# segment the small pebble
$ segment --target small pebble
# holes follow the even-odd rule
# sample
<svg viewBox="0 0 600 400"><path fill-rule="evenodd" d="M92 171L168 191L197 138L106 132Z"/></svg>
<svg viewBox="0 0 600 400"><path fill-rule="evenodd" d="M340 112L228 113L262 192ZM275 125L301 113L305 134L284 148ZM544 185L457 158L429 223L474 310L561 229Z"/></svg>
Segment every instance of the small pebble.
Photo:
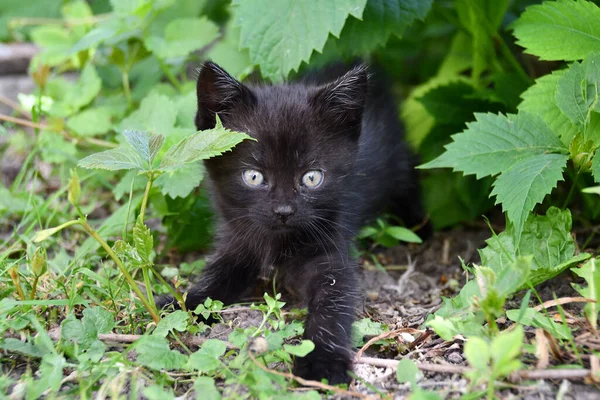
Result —
<svg viewBox="0 0 600 400"><path fill-rule="evenodd" d="M457 352L453 352L446 356L446 359L450 362L454 364L461 364L463 361L464 360L462 356Z"/></svg>

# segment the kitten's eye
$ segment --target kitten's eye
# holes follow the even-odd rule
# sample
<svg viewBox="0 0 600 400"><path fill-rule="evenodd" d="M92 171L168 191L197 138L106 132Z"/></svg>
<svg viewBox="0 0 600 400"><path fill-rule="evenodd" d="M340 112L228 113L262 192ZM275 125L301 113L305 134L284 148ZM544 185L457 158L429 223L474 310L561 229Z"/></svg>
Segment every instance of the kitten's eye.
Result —
<svg viewBox="0 0 600 400"><path fill-rule="evenodd" d="M323 172L319 170L312 170L303 175L303 176L301 181L303 185L309 188L314 188L319 187L323 180Z"/></svg>
<svg viewBox="0 0 600 400"><path fill-rule="evenodd" d="M246 184L251 187L257 187L261 186L264 182L264 177L262 173L258 171L254 170L244 170L242 174L243 179Z"/></svg>

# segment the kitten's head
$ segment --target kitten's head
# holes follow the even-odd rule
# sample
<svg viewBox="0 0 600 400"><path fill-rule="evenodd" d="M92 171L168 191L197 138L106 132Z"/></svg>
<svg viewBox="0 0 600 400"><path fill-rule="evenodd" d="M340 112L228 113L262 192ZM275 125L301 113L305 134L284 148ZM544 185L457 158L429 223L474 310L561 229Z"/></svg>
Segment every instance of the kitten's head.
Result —
<svg viewBox="0 0 600 400"><path fill-rule="evenodd" d="M234 79L217 65L210 62L205 64L200 72L197 85L198 105L196 124L199 130L215 127L215 114L219 115L225 127L246 133L257 140L242 142L230 152L206 161L206 166L213 184L219 210L225 220L245 231L263 234L270 233L278 234L300 232L316 234L334 229L335 220L340 211L339 204L345 192L347 179L351 179L361 131L363 109L367 90L367 72L364 66L356 67L335 81L319 86L301 84L249 87Z"/></svg>

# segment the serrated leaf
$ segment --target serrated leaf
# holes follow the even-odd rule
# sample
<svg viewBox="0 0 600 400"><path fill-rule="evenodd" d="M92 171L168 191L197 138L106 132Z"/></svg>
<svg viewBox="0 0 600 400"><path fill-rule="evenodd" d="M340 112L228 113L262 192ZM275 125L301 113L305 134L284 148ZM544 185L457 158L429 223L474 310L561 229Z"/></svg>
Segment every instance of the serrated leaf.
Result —
<svg viewBox="0 0 600 400"><path fill-rule="evenodd" d="M164 135L151 135L150 133L142 131L126 130L123 133L127 141L143 160L147 163L148 167L151 167L154 159L160 150L164 142Z"/></svg>
<svg viewBox="0 0 600 400"><path fill-rule="evenodd" d="M241 28L240 39L241 46L249 49L250 58L254 64L260 64L262 75L273 80L280 80L286 77L290 71L297 70L302 62L308 62L314 50L320 52L323 48L330 33L338 37L349 14L361 19L367 0L332 0L317 2L292 2L282 1L268 2L260 0L236 0L234 4L235 22Z"/></svg>
<svg viewBox="0 0 600 400"><path fill-rule="evenodd" d="M545 215L530 215L523 228L519 245L517 246L513 227L509 225L505 231L487 240L487 247L479 251L482 264L496 271L500 271L516 262L516 255L527 256L533 256L529 281L534 286L555 276L573 264L589 258L589 254L585 253L575 256L575 244L571 234L572 221L570 211L551 207ZM519 289L525 289L525 285Z"/></svg>
<svg viewBox="0 0 600 400"><path fill-rule="evenodd" d="M301 344L295 345L284 344L283 348L286 352L298 357L304 357L308 354L313 351L315 347L314 343L310 340L302 340Z"/></svg>
<svg viewBox="0 0 600 400"><path fill-rule="evenodd" d="M137 354L136 362L154 370L171 370L178 369L184 366L188 357L175 350L170 350L168 341L166 338L159 336L148 336L143 336L135 342L134 347Z"/></svg>
<svg viewBox="0 0 600 400"><path fill-rule="evenodd" d="M385 229L385 232L389 235L398 240L411 243L422 243L421 238L409 229L403 227L395 226L390 226Z"/></svg>
<svg viewBox="0 0 600 400"><path fill-rule="evenodd" d="M147 166L142 158L128 145L122 145L118 148L108 150L90 155L79 161L78 166L89 169L120 170L125 170L136 169L143 170L147 168Z"/></svg>
<svg viewBox="0 0 600 400"><path fill-rule="evenodd" d="M596 329L598 321L598 314L600 310L600 307L598 303L600 300L600 265L597 258L593 258L581 267L572 269L570 270L586 281L587 287L572 283L571 285L584 297L594 300L596 302L586 304L584 311L591 325Z"/></svg>
<svg viewBox="0 0 600 400"><path fill-rule="evenodd" d="M166 96L155 93L153 93L143 99L139 108L122 121L118 130L124 130L129 129L133 130L146 131L155 134L169 135L174 128L177 115L177 109L175 103Z"/></svg>
<svg viewBox="0 0 600 400"><path fill-rule="evenodd" d="M364 343L364 338L366 335L373 336L378 335L384 332L383 327L381 323L372 321L368 318L364 318L354 322L352 326L351 337L351 342L353 347L361 347Z"/></svg>
<svg viewBox="0 0 600 400"><path fill-rule="evenodd" d="M168 59L187 56L191 52L202 48L206 46L219 36L219 27L205 17L200 18L183 18L172 20L166 27L163 36L150 36L144 40L144 45L160 59Z"/></svg>
<svg viewBox="0 0 600 400"><path fill-rule="evenodd" d="M82 320L84 325L88 323L96 328L98 333L104 333L102 334L110 333L114 329L115 325L115 316L109 311L103 308L99 307L94 307L90 308L86 308L83 312L83 316Z"/></svg>
<svg viewBox="0 0 600 400"><path fill-rule="evenodd" d="M165 337L171 332L177 331L182 332L186 331L189 318L189 314L181 310L177 310L162 318L152 333L154 335Z"/></svg>
<svg viewBox="0 0 600 400"><path fill-rule="evenodd" d="M583 142L590 138L586 137L586 128L591 119L591 113L594 111L600 111L600 104L599 100L600 90L600 55L596 54L586 58L582 63L573 63L562 75L558 81L555 95L557 104L564 115L568 117L570 121L579 127L580 131L584 133Z"/></svg>
<svg viewBox="0 0 600 400"><path fill-rule="evenodd" d="M567 149L539 117L526 113L514 115L475 114L476 122L468 123L467 130L452 136L453 142L445 146L446 151L438 158L426 164L418 167L423 169L434 168L452 168L456 171L462 171L465 175L474 174L479 179L485 176L494 176L507 170L520 160L527 156L550 153L558 153L567 154Z"/></svg>
<svg viewBox="0 0 600 400"><path fill-rule="evenodd" d="M107 108L101 107L94 108L91 108L74 115L67 120L67 127L76 134L82 136L92 136L109 132L111 128L111 114Z"/></svg>
<svg viewBox="0 0 600 400"><path fill-rule="evenodd" d="M568 146L573 138L578 132L577 126L570 121L562 112L558 106L556 100L556 94L558 82L560 78L564 74L564 70L560 70L548 75L538 78L534 84L521 94L522 101L518 107L519 110L538 115L544 120L548 126L556 135L560 137L564 145Z"/></svg>
<svg viewBox="0 0 600 400"><path fill-rule="evenodd" d="M563 177L563 172L569 156L561 154L538 154L517 162L499 176L494 183L491 195L495 195L497 199L496 204L502 204L502 208L514 226L515 240L519 242L521 234L525 221L535 205L541 203Z"/></svg>
<svg viewBox="0 0 600 400"><path fill-rule="evenodd" d="M525 48L527 53L535 55L544 60L561 60L570 61L583 59L589 54L596 51L600 51L600 8L589 0L559 0L557 1L546 1L541 4L528 7L525 11L512 26L519 45Z"/></svg>
<svg viewBox="0 0 600 400"><path fill-rule="evenodd" d="M226 345L224 341L213 339L208 339L202 344L201 348L190 356L187 366L190 369L196 370L199 372L209 372L214 370L221 365L220 358L226 351Z"/></svg>
<svg viewBox="0 0 600 400"><path fill-rule="evenodd" d="M251 137L244 133L232 131L224 127L218 118L215 128L198 132L183 139L179 142L168 149L163 158L160 165L161 169L166 170L180 168L187 164L192 163L220 155L227 151L231 150L234 146L247 139L253 140Z"/></svg>
<svg viewBox="0 0 600 400"><path fill-rule="evenodd" d="M407 358L403 358L398 362L396 374L397 381L400 383L411 383L412 385L416 385L417 377L419 373L419 369L415 363L415 362Z"/></svg>
<svg viewBox="0 0 600 400"><path fill-rule="evenodd" d="M252 72L253 66L247 49L240 49L240 35L239 28L230 23L225 28L227 34L213 46L211 46L207 53L207 58L218 64L232 76L238 80L242 80Z"/></svg>
<svg viewBox="0 0 600 400"><path fill-rule="evenodd" d="M347 55L366 55L386 43L391 35L401 37L409 26L417 20L423 20L427 14L433 2L432 0L368 0L364 9L362 16L351 14L339 35L339 41L330 36L329 40L334 42L335 47Z"/></svg>
<svg viewBox="0 0 600 400"><path fill-rule="evenodd" d="M100 91L102 86L102 82L96 71L92 63L89 61L83 69L79 78L74 85L70 83L66 84L66 92L62 94L62 99L51 106L50 113L52 116L65 117L72 115L91 102L97 96Z"/></svg>
<svg viewBox="0 0 600 400"><path fill-rule="evenodd" d="M163 195L168 196L174 199L178 197L187 197L195 188L199 186L203 179L205 171L201 163L191 163L174 170L169 170L165 172L155 180L155 186L160 188Z"/></svg>
<svg viewBox="0 0 600 400"><path fill-rule="evenodd" d="M151 255L153 247L153 237L148 227L144 223L140 215L136 221L133 230L133 241L135 245L135 248L142 261L148 265L151 261Z"/></svg>
<svg viewBox="0 0 600 400"><path fill-rule="evenodd" d="M569 326L556 323L554 320L532 308L526 308L521 316L521 310L516 309L514 310L507 310L506 315L510 320L524 325L543 329L553 335L553 336L562 340L568 340L571 336Z"/></svg>

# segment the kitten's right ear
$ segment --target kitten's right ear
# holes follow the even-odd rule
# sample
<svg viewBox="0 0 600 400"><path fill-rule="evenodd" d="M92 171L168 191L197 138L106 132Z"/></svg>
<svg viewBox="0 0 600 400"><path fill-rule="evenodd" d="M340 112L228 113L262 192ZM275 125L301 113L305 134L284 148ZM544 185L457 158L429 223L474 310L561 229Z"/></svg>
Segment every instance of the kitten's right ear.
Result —
<svg viewBox="0 0 600 400"><path fill-rule="evenodd" d="M197 81L197 88L198 110L196 116L195 123L198 130L201 130L214 128L216 121L215 114L219 114L222 120L234 108L241 105L252 106L255 101L255 97L250 89L235 79L215 63L209 61L202 65Z"/></svg>

